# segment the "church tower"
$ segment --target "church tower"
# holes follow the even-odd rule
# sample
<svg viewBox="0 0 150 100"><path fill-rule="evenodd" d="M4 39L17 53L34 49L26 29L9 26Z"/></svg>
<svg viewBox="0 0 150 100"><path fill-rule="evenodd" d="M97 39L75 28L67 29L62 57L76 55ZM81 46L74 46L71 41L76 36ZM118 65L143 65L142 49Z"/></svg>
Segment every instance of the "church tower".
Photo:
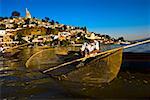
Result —
<svg viewBox="0 0 150 100"><path fill-rule="evenodd" d="M31 15L27 8L26 9L26 18L31 18Z"/></svg>

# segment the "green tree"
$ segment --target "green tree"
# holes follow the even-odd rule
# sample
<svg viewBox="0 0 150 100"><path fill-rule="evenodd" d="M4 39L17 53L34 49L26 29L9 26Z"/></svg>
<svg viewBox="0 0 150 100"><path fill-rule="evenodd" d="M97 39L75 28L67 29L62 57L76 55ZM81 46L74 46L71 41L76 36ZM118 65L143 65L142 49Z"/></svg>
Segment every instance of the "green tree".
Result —
<svg viewBox="0 0 150 100"><path fill-rule="evenodd" d="M47 22L51 19L49 17L45 17L45 21Z"/></svg>
<svg viewBox="0 0 150 100"><path fill-rule="evenodd" d="M2 17L0 17L0 21L1 21L5 18Z"/></svg>
<svg viewBox="0 0 150 100"><path fill-rule="evenodd" d="M57 22L56 20L56 24L59 24L58 20Z"/></svg>
<svg viewBox="0 0 150 100"><path fill-rule="evenodd" d="M42 22L45 22L44 18L43 20L42 18Z"/></svg>
<svg viewBox="0 0 150 100"><path fill-rule="evenodd" d="M0 24L0 29L6 29L6 25L4 24Z"/></svg>
<svg viewBox="0 0 150 100"><path fill-rule="evenodd" d="M22 32L18 32L16 36L17 36L17 40L19 41L19 45L20 44L23 42L22 35L23 37Z"/></svg>
<svg viewBox="0 0 150 100"><path fill-rule="evenodd" d="M59 31L55 29L52 29L51 32L52 34L57 35L58 35L58 33Z"/></svg>
<svg viewBox="0 0 150 100"><path fill-rule="evenodd" d="M53 21L52 19L51 24L54 25L55 23L54 19Z"/></svg>
<svg viewBox="0 0 150 100"><path fill-rule="evenodd" d="M125 41L124 38L125 37L119 37L118 40Z"/></svg>
<svg viewBox="0 0 150 100"><path fill-rule="evenodd" d="M14 29L18 28L18 24L14 24L13 30Z"/></svg>
<svg viewBox="0 0 150 100"><path fill-rule="evenodd" d="M108 35L106 35L104 36L108 39L110 39L112 38Z"/></svg>
<svg viewBox="0 0 150 100"><path fill-rule="evenodd" d="M28 25L30 22L30 18L28 18L25 20L25 24Z"/></svg>
<svg viewBox="0 0 150 100"><path fill-rule="evenodd" d="M64 32L67 28L67 25L64 25L63 28Z"/></svg>
<svg viewBox="0 0 150 100"><path fill-rule="evenodd" d="M87 30L86 25L84 28L83 26L83 32L84 30L86 34Z"/></svg>
<svg viewBox="0 0 150 100"><path fill-rule="evenodd" d="M20 12L16 11L13 11L11 15L13 17L19 17L20 16Z"/></svg>

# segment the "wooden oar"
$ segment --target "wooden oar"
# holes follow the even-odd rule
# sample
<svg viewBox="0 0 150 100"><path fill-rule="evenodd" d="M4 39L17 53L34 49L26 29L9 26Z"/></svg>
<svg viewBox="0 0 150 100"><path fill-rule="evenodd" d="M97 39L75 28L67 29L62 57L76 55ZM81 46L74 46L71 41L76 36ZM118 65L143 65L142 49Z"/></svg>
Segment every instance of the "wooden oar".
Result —
<svg viewBox="0 0 150 100"><path fill-rule="evenodd" d="M150 42L150 38L149 40L141 41L143 42L138 42L134 44L128 45L123 47L124 49L128 48L142 44Z"/></svg>
<svg viewBox="0 0 150 100"><path fill-rule="evenodd" d="M150 40L145 40L147 41L144 41L133 44L126 46L117 48L110 50L108 50L104 52L99 53L96 55L94 56L104 55L102 54L110 53L114 51L121 50L119 49L124 49L135 46L146 43L150 42ZM68 62L64 63L54 67L48 69L43 71L43 73L46 73L53 70L57 69L66 65L72 64L72 63L80 61L85 61L86 59L92 57L90 56L86 57L85 57L78 59Z"/></svg>

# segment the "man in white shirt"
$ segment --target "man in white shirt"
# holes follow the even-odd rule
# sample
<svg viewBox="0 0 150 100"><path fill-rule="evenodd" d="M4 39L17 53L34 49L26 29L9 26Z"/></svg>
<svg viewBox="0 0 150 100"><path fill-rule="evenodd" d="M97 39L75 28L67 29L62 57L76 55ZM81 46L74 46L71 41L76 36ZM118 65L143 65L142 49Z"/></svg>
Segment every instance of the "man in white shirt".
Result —
<svg viewBox="0 0 150 100"><path fill-rule="evenodd" d="M85 37L90 41L88 42L86 42L82 45L81 50L81 54L85 56L93 56L97 54L99 51L100 53L100 46L98 41L97 41L94 33L92 33L90 37L86 37L88 36Z"/></svg>

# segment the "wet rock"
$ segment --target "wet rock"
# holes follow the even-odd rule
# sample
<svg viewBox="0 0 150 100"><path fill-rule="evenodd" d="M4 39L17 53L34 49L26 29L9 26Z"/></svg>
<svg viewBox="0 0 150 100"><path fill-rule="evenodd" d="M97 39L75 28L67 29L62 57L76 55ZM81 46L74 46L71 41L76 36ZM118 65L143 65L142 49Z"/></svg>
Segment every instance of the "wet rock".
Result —
<svg viewBox="0 0 150 100"><path fill-rule="evenodd" d="M127 80L128 79L124 79L125 83Z"/></svg>
<svg viewBox="0 0 150 100"><path fill-rule="evenodd" d="M30 95L30 97L33 97L33 95Z"/></svg>
<svg viewBox="0 0 150 100"><path fill-rule="evenodd" d="M94 84L89 84L89 86L94 86Z"/></svg>
<svg viewBox="0 0 150 100"><path fill-rule="evenodd" d="M143 81L146 85L148 82L149 81L143 80Z"/></svg>
<svg viewBox="0 0 150 100"><path fill-rule="evenodd" d="M136 78L134 77L136 76L131 76L132 79Z"/></svg>
<svg viewBox="0 0 150 100"><path fill-rule="evenodd" d="M102 87L102 85L98 85L98 87Z"/></svg>
<svg viewBox="0 0 150 100"><path fill-rule="evenodd" d="M132 83L132 81L129 81L129 83Z"/></svg>
<svg viewBox="0 0 150 100"><path fill-rule="evenodd" d="M83 86L86 86L86 83L83 83Z"/></svg>
<svg viewBox="0 0 150 100"><path fill-rule="evenodd" d="M85 91L86 89L87 88L82 88L82 91Z"/></svg>
<svg viewBox="0 0 150 100"><path fill-rule="evenodd" d="M128 71L125 73L130 74L130 72Z"/></svg>
<svg viewBox="0 0 150 100"><path fill-rule="evenodd" d="M123 77L120 76L117 78L121 79Z"/></svg>
<svg viewBox="0 0 150 100"><path fill-rule="evenodd" d="M51 96L51 98L55 98L55 96Z"/></svg>

